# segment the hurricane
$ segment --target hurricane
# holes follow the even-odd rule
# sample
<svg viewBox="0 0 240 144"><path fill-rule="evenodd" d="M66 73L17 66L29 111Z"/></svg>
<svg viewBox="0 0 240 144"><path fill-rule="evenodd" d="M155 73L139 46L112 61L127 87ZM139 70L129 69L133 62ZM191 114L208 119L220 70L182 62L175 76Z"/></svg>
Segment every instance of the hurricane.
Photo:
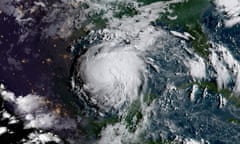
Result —
<svg viewBox="0 0 240 144"><path fill-rule="evenodd" d="M239 48L240 2L236 0L119 0L40 0L36 1L18 0L0 0L0 45L1 51L0 64L1 68L0 73L0 141L4 143L26 143L97 144L203 144L238 143L240 126L239 108L240 104L240 53Z"/></svg>

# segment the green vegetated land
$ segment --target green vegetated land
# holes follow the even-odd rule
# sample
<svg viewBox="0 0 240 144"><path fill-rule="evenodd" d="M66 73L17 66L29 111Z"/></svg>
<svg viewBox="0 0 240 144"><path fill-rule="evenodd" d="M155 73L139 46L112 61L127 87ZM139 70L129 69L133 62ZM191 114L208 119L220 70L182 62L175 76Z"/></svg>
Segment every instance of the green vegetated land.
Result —
<svg viewBox="0 0 240 144"><path fill-rule="evenodd" d="M167 1L172 1L170 0L138 0L136 1L144 4L142 5L146 5L151 4L157 2L159 2L164 1L162 2Z"/></svg>
<svg viewBox="0 0 240 144"><path fill-rule="evenodd" d="M216 93L217 93L221 94L231 102L237 107L239 108L240 106L240 98L237 96L233 95L231 90L227 89L220 89L220 90L218 89L216 84L209 82L202 82L200 83L195 83L197 84L202 88L207 88L207 89ZM240 124L240 120L236 118L230 118L229 117L228 122L235 124Z"/></svg>
<svg viewBox="0 0 240 144"><path fill-rule="evenodd" d="M163 140L159 141L145 141L144 144L174 144L174 142L169 140Z"/></svg>
<svg viewBox="0 0 240 144"><path fill-rule="evenodd" d="M231 118L227 120L229 121L228 122L235 124L240 124L240 120L235 118Z"/></svg>
<svg viewBox="0 0 240 144"><path fill-rule="evenodd" d="M169 9L172 11L168 11L164 13L161 13L159 19L156 20L155 23L160 23L165 25L170 29L182 29L187 32L191 34L195 39L191 39L190 42L196 53L205 58L207 58L210 53L209 50L210 45L208 42L208 38L206 34L204 33L200 22L202 14L204 13L207 8L211 3L211 0L184 0L181 2L177 3L173 3L169 5ZM120 2L114 4L114 17L118 18L122 18L123 16L130 17L139 14L138 10L136 9L132 3ZM138 0L136 1L145 5L151 4L155 2L161 2L159 1L166 2L171 0ZM172 18L176 17L176 19L171 19L172 16Z"/></svg>
<svg viewBox="0 0 240 144"><path fill-rule="evenodd" d="M232 90L226 88L224 89L218 89L217 84L213 82L203 81L201 82L195 82L188 84L180 86L180 88L185 88L191 86L195 84L199 86L202 90L203 89L207 88L207 90L212 92L220 94L226 98L231 102L237 107L240 107L240 99L239 97L234 95L232 92Z"/></svg>
<svg viewBox="0 0 240 144"><path fill-rule="evenodd" d="M208 38L206 34L204 33L200 22L202 15L207 8L211 3L211 0L186 0L186 1L179 3L172 4L169 6L172 11L173 12L168 12L161 14L160 18L155 22L157 23L166 24L169 29L182 29L187 32L191 34L196 39L191 39L190 42L195 52L204 58L208 58L210 51L209 52L210 45L208 42ZM216 83L212 82L208 82L204 81L206 82L195 83L197 84L202 88L208 88L208 90L221 94L227 98L227 99L235 104L235 106L240 107L240 98L237 96L233 95L231 90L229 89L218 89ZM171 19L168 17L174 17L177 19Z"/></svg>
<svg viewBox="0 0 240 144"><path fill-rule="evenodd" d="M112 124L112 125L121 121L122 119L125 123L127 129L128 127L129 132L135 132L135 131L137 128L137 126L142 119L143 118L141 102L140 99L136 99L132 104L131 103L127 111L126 115L121 118L120 118L117 116L116 115L111 117L101 119L101 120L90 119L89 122L86 127L81 127L81 130L85 132L87 135L91 137L92 136L96 138L98 137L101 132L101 130L107 126L108 124ZM147 94L145 95L144 96L144 103L148 105L149 106L157 96L153 94ZM163 142L167 142L165 141L160 141ZM147 142L150 143L150 141Z"/></svg>
<svg viewBox="0 0 240 144"><path fill-rule="evenodd" d="M130 132L134 132L136 129L138 124L141 120L143 116L142 113L141 103L139 99L137 100L135 100L130 106L127 112L127 114L125 118L126 125Z"/></svg>
<svg viewBox="0 0 240 144"><path fill-rule="evenodd" d="M100 119L102 120L93 119L89 119L88 122L85 127L80 127L81 130L85 133L87 137L92 137L97 138L99 137L102 130L103 129L108 125L110 124L114 125L115 123L119 122L119 118L116 116L111 116L111 117Z"/></svg>
<svg viewBox="0 0 240 144"><path fill-rule="evenodd" d="M103 18L104 12L105 11L102 11L98 12L93 12L90 14L89 14L88 18L93 25L94 23L95 28L94 26L94 29L101 29L105 27L106 27L108 20L105 18Z"/></svg>
<svg viewBox="0 0 240 144"><path fill-rule="evenodd" d="M140 100L141 99L138 99L136 100L132 103L128 109L127 114L125 117L126 126L127 126L130 132L134 132L136 130L138 123L142 120L143 116L142 111L143 107L142 109L142 104ZM157 97L157 95L153 94L145 94L143 97L143 103L147 105L145 106L150 106L150 105Z"/></svg>
<svg viewBox="0 0 240 144"><path fill-rule="evenodd" d="M113 17L121 19L122 18L125 16L126 17L132 17L138 14L139 14L139 12L134 4L130 2L114 2L110 3L113 14ZM102 16L107 12L102 10L98 12L91 12L88 16L89 21L87 22L90 22L95 26L94 29L100 29L105 28L108 22L108 20Z"/></svg>
<svg viewBox="0 0 240 144"><path fill-rule="evenodd" d="M157 95L155 94L149 93L151 94L145 94L143 98L143 101L149 106L153 101L153 100L157 98Z"/></svg>
<svg viewBox="0 0 240 144"><path fill-rule="evenodd" d="M206 87L208 91L215 93L220 94L225 97L228 101L232 103L238 108L240 108L240 100L239 96L234 95L232 92L232 90L226 88L224 89L218 89L217 85L215 84L217 83L211 82L204 81L200 82L195 82L187 84L185 84L179 87L179 88L184 89L188 87L193 86L194 84L198 85L201 90L204 90ZM233 124L240 124L240 119L236 118L232 117L234 118L228 118L227 121Z"/></svg>
<svg viewBox="0 0 240 144"><path fill-rule="evenodd" d="M170 4L169 6L172 12L168 11L164 13L161 13L159 19L156 20L155 23L160 23L166 25L170 29L182 29L187 32L191 34L196 39L191 39L190 43L197 54L205 58L207 58L210 53L209 50L210 45L209 44L207 35L203 31L200 21L201 17L203 13L210 4L210 0L186 0L185 2ZM134 132L136 129L138 124L142 119L143 115L140 100L135 100L130 106L124 119L126 126L130 132ZM205 81L201 82L196 82L188 84L188 86L196 84L202 89L206 88L210 91L221 94L236 105L238 107L240 107L240 98L233 95L231 90L227 89L218 89L217 85L213 82L208 82ZM114 6L113 15L115 18L131 17L140 13L132 3L119 2L112 5ZM93 135L96 137L98 137L102 129L107 125L116 123L121 120L117 117L111 117L100 121L92 120L87 128L85 128L87 135ZM94 24L95 29L100 29L106 27L108 20L103 18L104 12L102 11L97 13L92 13L89 17L90 22ZM143 97L144 102L149 106L152 102L157 96L153 94L148 94ZM150 144L168 144L173 143L169 140L157 141L158 142L149 140L143 143ZM169 0L136 0L144 5L151 4L155 2L164 1L171 1ZM240 120L232 118L227 121L236 124L240 124ZM87 35L83 30L79 30L82 32L80 35ZM79 35L75 36L75 32L72 37L77 37ZM172 19L168 17L172 17Z"/></svg>
<svg viewBox="0 0 240 144"><path fill-rule="evenodd" d="M207 35L204 33L200 22L202 15L210 4L211 4L210 0L188 0L178 3L170 4L168 9L172 10L161 14L159 18L159 19L156 20L157 25L159 23L165 25L170 29L182 29L187 32L191 34L196 39L191 39L190 42L196 53L205 58L207 58L209 54L210 53L208 49L210 46Z"/></svg>
<svg viewBox="0 0 240 144"><path fill-rule="evenodd" d="M113 16L117 18L121 18L120 19L125 16L128 17L133 17L135 15L139 14L139 12L133 3L127 2L129 3L125 2L116 2L118 3L114 3L112 4L114 11L113 9L114 13L113 11Z"/></svg>
<svg viewBox="0 0 240 144"><path fill-rule="evenodd" d="M121 118L123 119L126 125L126 128L128 128L129 132L135 132L135 131L137 128L137 126L142 119L143 118L141 102L140 99L137 99L130 105L125 116ZM101 120L93 120L95 119L89 120L88 126L84 128L80 128L84 131L90 136L98 137L102 129L106 127L109 124L114 124L121 121L121 120L122 119L117 116L113 116L108 118L104 118ZM145 95L144 96L144 103L145 103L149 106L157 96L152 94L147 94Z"/></svg>

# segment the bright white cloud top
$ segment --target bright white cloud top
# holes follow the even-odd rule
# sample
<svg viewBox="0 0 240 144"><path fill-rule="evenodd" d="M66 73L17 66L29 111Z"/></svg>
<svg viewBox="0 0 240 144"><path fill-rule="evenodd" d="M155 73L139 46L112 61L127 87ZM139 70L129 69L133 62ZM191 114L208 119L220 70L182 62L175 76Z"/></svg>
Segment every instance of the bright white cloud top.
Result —
<svg viewBox="0 0 240 144"><path fill-rule="evenodd" d="M91 99L97 103L99 107L112 107L116 109L120 108L125 102L132 102L138 96L138 92L143 80L144 70L144 63L143 59L139 56L137 51L121 48L113 48L109 49L108 47L104 48L98 48L94 47L94 51L90 50L83 56L83 60L81 63L80 69L81 77L85 82L84 86L84 90L91 94ZM100 51L99 53L95 54L95 51Z"/></svg>
<svg viewBox="0 0 240 144"><path fill-rule="evenodd" d="M227 15L226 14L227 18L224 21L225 26L227 27L231 27L239 23L240 23L240 1L238 0L216 0L214 1L219 11L222 12L226 13Z"/></svg>
<svg viewBox="0 0 240 144"><path fill-rule="evenodd" d="M147 59L146 55L147 51L155 50L153 46L159 36L166 35L166 32L155 28L149 23L158 17L158 12L162 10L158 8L166 6L160 2L153 5L155 6L147 6L139 9L142 14L129 18L125 17L120 22L118 18L113 18L111 11L105 14L104 16L110 19L109 24L109 28L104 29L96 32L92 31L93 35L101 35L101 44L93 45L88 48L87 52L82 55L78 60L76 68L77 76L83 84L81 87L87 100L89 100L99 108L105 112L112 110L120 111L124 109L123 107L128 105L138 98L140 98L145 87L147 79L146 60ZM136 23L136 19L142 22ZM151 10L152 14L148 15ZM93 41L97 38L93 37ZM72 86L76 86L74 82Z"/></svg>
<svg viewBox="0 0 240 144"><path fill-rule="evenodd" d="M20 117L25 123L25 128L30 128L51 129L53 128L58 129L68 129L76 127L75 123L72 119L68 118L64 118L55 113L47 106L46 99L42 96L35 95L33 94L29 94L25 96L17 96L12 92L5 90L4 87L0 89L0 96L7 102L11 105L12 105L14 109L14 113Z"/></svg>

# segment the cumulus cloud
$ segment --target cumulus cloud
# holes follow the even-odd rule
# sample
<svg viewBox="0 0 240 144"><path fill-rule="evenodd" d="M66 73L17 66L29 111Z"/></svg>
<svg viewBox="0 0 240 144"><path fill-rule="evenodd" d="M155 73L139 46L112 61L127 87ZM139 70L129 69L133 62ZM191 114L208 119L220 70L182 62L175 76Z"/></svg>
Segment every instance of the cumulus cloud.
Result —
<svg viewBox="0 0 240 144"><path fill-rule="evenodd" d="M24 142L26 144L38 143L42 143L44 144L49 142L62 143L61 139L57 136L51 133L38 133L34 132L36 133L30 133L28 136L29 140Z"/></svg>
<svg viewBox="0 0 240 144"><path fill-rule="evenodd" d="M211 62L213 66L216 71L217 75L217 84L219 89L226 88L227 88L227 86L231 78L231 77L228 70L224 65L220 59L219 61L219 58L217 54L213 52L211 56L210 57Z"/></svg>
<svg viewBox="0 0 240 144"><path fill-rule="evenodd" d="M12 92L2 89L0 89L0 93L2 98L14 107L14 111L25 123L25 128L31 128L52 129L64 129L62 128L68 129L75 128L76 124L74 120L69 118L65 118L55 113L47 106L46 99L43 97L37 95L31 94L29 94L25 96L17 96Z"/></svg>
<svg viewBox="0 0 240 144"><path fill-rule="evenodd" d="M28 121L25 126L27 128L41 128L45 129L55 127L54 125L55 125L57 121L57 117L55 115L48 113L44 114L44 113L42 114L38 114L34 116L30 114L26 115L25 118Z"/></svg>
<svg viewBox="0 0 240 144"><path fill-rule="evenodd" d="M226 13L226 18L224 19L224 23L226 27L231 27L235 25L240 23L240 15L239 17L240 11L240 1L238 0L230 0L232 1L226 0L215 0L214 2L217 8L220 12L222 12Z"/></svg>
<svg viewBox="0 0 240 144"><path fill-rule="evenodd" d="M217 80L219 88L226 88L227 85L232 79L234 83L233 92L236 94L240 94L240 64L239 62L225 46L218 44L215 45L216 48L213 50L211 55L210 58L212 64L217 73Z"/></svg>
<svg viewBox="0 0 240 144"><path fill-rule="evenodd" d="M101 133L101 138L98 142L98 144L122 144L123 137L125 137L125 139L129 137L130 136L134 136L130 133L129 133L125 126L126 125L123 125L119 123L118 123L114 125L108 125Z"/></svg>
<svg viewBox="0 0 240 144"><path fill-rule="evenodd" d="M196 56L195 59L188 59L186 63L187 67L188 66L190 70L190 75L194 78L198 79L202 79L206 78L206 65L203 59L204 58L202 58L198 56Z"/></svg>
<svg viewBox="0 0 240 144"><path fill-rule="evenodd" d="M15 101L17 106L17 110L22 113L30 113L38 110L41 105L41 101L43 104L43 98L39 96L30 94L27 94L29 95L22 97L24 96L21 96L17 97L16 101Z"/></svg>

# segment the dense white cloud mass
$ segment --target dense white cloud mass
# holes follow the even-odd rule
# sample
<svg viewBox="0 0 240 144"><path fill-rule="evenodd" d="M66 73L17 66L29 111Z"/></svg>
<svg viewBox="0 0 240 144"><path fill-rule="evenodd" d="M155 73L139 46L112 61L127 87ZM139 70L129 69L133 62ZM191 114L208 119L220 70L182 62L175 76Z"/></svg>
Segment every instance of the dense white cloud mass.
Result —
<svg viewBox="0 0 240 144"><path fill-rule="evenodd" d="M108 111L112 109L116 109L120 111L122 107L128 105L141 96L147 82L146 73L147 75L146 65L151 64L157 71L158 67L153 62L149 63L146 56L147 51L150 51L155 49L154 45L159 37L166 35L166 32L151 25L149 23L159 17L159 12L162 11L166 4L159 2L143 7L137 7L135 8L142 12L133 17L123 17L120 22L119 18L114 18L112 11L108 11L103 16L109 19L109 23L108 28L94 32L102 37L101 43L90 47L85 54L80 57L78 61L78 67L75 68L77 72L83 83L82 89L87 93L90 100L104 111ZM92 8L99 7L99 5L93 4L91 3ZM94 37L89 41L91 42L98 38ZM103 0L98 3L105 3ZM136 19L141 22L136 23ZM149 15L150 11L152 15Z"/></svg>
<svg viewBox="0 0 240 144"><path fill-rule="evenodd" d="M125 137L125 140L131 136L132 136L132 141L133 139L133 135L130 133L128 131L125 126L126 125L121 124L118 124L114 125L110 125L106 127L104 131L103 130L101 134L101 138L98 142L98 144L122 144L123 140L123 137Z"/></svg>
<svg viewBox="0 0 240 144"><path fill-rule="evenodd" d="M210 56L210 60L216 72L216 78L218 86L219 89L226 88L227 88L227 86L232 80L234 83L233 92L236 94L240 94L240 64L238 61L227 48L222 45L216 43L215 48L216 49L212 49L212 53Z"/></svg>
<svg viewBox="0 0 240 144"><path fill-rule="evenodd" d="M137 52L133 50L130 50L122 48L114 48L111 50L101 49L100 53L96 54L96 56L93 55L92 50L85 54L85 58L82 63L80 69L82 77L85 81L84 89L91 93L93 99L98 103L100 107L110 107L119 108L126 102L130 103L134 101L138 95L139 88L143 81L144 69L144 61L139 57Z"/></svg>
<svg viewBox="0 0 240 144"><path fill-rule="evenodd" d="M163 74L158 76L165 80L159 80L153 89L157 89L157 91L162 91L161 86L166 86L165 91L178 91L178 89L174 84L175 79L167 77L170 68L163 69L165 65L174 68L169 57L173 57L176 65L183 62L188 69L188 74L185 74L185 67L176 66L179 70L174 71L175 75L184 73L184 74L193 78L193 81L201 82L201 80L216 79L217 85L219 89L226 89L233 77L234 85L233 89L235 93L240 93L240 65L226 48L217 45L215 49L211 49L211 53L209 58L209 62L185 47L185 42L196 38L189 33L185 32L171 31L167 32L158 27L149 24L159 18L159 13L165 11L172 11L168 7L170 3L185 2L185 0L174 0L166 2L158 2L145 6L139 7L135 5L140 14L130 17L114 18L109 3L116 0L107 1L105 0L91 0L86 3L90 5L86 12L104 10L107 11L100 17L109 19L107 28L97 31L91 31L90 34L101 35L102 39L95 37L88 38L89 44L84 54L79 57L76 68L77 73L76 78L82 83L81 87L79 96L85 96L100 109L106 112L112 111L112 109L120 111L118 114L120 121L113 124L109 124L101 129L99 141L95 143L104 144L121 144L125 142L138 142L141 132L145 131L150 119L150 115L156 114L151 104L156 104L154 100L147 104L143 101L148 78L152 78L148 72L148 66L151 65L157 73ZM1 85L1 94L2 98L13 106L14 111L24 122L25 128L54 129L62 130L65 129L77 129L76 122L69 118L62 118L51 110L46 104L46 100L41 96L31 94L24 96L17 96L12 92L8 91ZM81 5L82 0L61 0L62 3L58 3L58 8L52 10L47 10L56 7L46 2L34 2L32 9L34 11L40 8L46 10L47 15L40 20L49 23L48 27L43 27L42 31L43 35L54 37L59 36L66 38L70 36L73 28L80 28L74 24L83 24L74 19L85 21L85 11L81 11L74 8ZM240 22L240 0L215 0L216 5L221 12L226 12L225 26L230 27ZM154 51L167 51L159 48L164 48L163 39L167 36L180 38L181 45L174 45L178 49L185 48L189 53L190 57L179 51L167 52L159 56L165 60L163 65L160 61L155 61L155 57L149 58L148 55ZM139 112L143 117L138 119L136 115L132 118L136 123L136 131L130 132L124 119L129 111L129 106L136 100L140 100ZM22 24L27 21L31 22L35 19L25 17L27 10L18 10L10 3L5 0L0 1L0 9L3 2L6 7L3 11L15 17L18 22ZM60 142L58 137L50 133L31 133L28 137L32 139L24 143L33 143L53 141ZM193 102L197 101L197 94L200 89L199 85L194 83L190 95L190 100ZM178 140L185 144L205 143L189 138L186 139L182 138ZM226 103L226 101L220 94L219 101L221 109ZM8 130L4 127L0 127L0 135ZM176 127L173 122L171 131L175 131ZM92 23L85 27L87 30L91 29ZM11 118L8 114L4 112L4 118ZM207 66L211 66L213 70L210 73ZM207 87L204 91L204 98L207 94ZM179 55L177 60L172 54ZM69 13L63 10L70 8ZM76 83L73 82L72 86L76 87ZM177 17L170 17L170 19L177 19ZM150 135L157 135L159 138L159 133ZM169 48L170 51L177 50ZM191 84L192 79L188 78ZM58 14L60 18L55 18ZM170 101L172 99L166 98Z"/></svg>
<svg viewBox="0 0 240 144"><path fill-rule="evenodd" d="M51 133L30 133L28 136L29 140L24 142L26 144L38 143L41 144L39 143L44 144L50 142L59 143L63 143L59 137Z"/></svg>
<svg viewBox="0 0 240 144"><path fill-rule="evenodd" d="M214 1L217 7L220 12L224 12L228 15L226 15L226 19L224 21L226 27L231 27L239 23L240 23L240 1L238 0L216 0Z"/></svg>
<svg viewBox="0 0 240 144"><path fill-rule="evenodd" d="M0 92L2 98L6 101L10 103L14 108L14 112L19 116L20 116L25 123L25 128L30 128L55 129L68 129L75 128L76 124L73 120L69 118L65 118L61 117L49 109L46 102L45 98L37 95L31 94L29 94L25 96L17 96L12 92L8 91L4 89L1 89ZM4 117L7 117L7 113L6 116ZM15 120L11 121L14 122L14 121Z"/></svg>
<svg viewBox="0 0 240 144"><path fill-rule="evenodd" d="M5 133L7 132L7 127L0 127L0 136Z"/></svg>
<svg viewBox="0 0 240 144"><path fill-rule="evenodd" d="M186 63L187 67L188 66L190 70L190 75L194 78L198 79L202 79L206 78L206 65L203 59L204 58L202 58L198 56L196 56L195 59L188 59Z"/></svg>
<svg viewBox="0 0 240 144"><path fill-rule="evenodd" d="M18 108L19 112L24 113L32 113L33 111L37 111L41 105L41 101L43 104L44 100L43 98L36 95L29 94L23 97L24 96L21 96L17 97L16 100L17 110Z"/></svg>
<svg viewBox="0 0 240 144"><path fill-rule="evenodd" d="M217 54L213 52L210 58L211 60L211 62L216 71L217 75L216 80L217 78L217 84L219 89L221 89L226 88L229 82L230 78L231 78L227 69L219 59L219 58Z"/></svg>
<svg viewBox="0 0 240 144"><path fill-rule="evenodd" d="M46 102L46 98L37 95L31 94L24 96L17 96L12 92L8 91L2 83L0 86L0 98L4 100L4 102L11 106L13 111L9 113L4 107L0 112L0 120L5 122L4 126L1 125L0 130L0 136L4 134L4 138L8 138L6 137L13 134L19 136L23 135L22 139L18 142L26 144L39 143L43 144L48 143L57 143L62 144L63 142L61 138L57 135L56 135L51 132L61 132L64 130L71 130L76 129L76 122L74 119L67 117L62 117L56 113L48 106ZM23 132L23 134L18 134L19 132ZM49 132L44 132L46 130Z"/></svg>

